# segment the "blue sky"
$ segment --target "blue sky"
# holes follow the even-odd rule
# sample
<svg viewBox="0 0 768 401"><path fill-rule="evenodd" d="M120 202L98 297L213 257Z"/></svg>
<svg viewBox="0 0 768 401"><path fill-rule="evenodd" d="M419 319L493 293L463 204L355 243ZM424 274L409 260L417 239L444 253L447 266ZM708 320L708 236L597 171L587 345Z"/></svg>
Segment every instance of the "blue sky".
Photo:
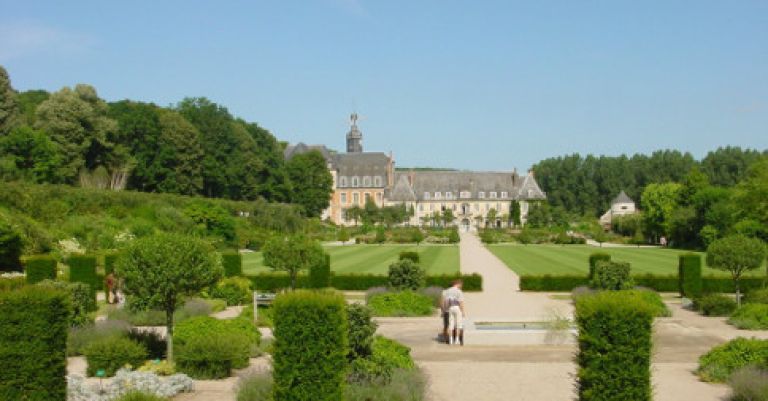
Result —
<svg viewBox="0 0 768 401"><path fill-rule="evenodd" d="M83 82L94 85L105 100L133 99L169 105L187 96L205 96L229 108L232 113L270 129L280 140L322 143L342 150L350 111L358 111L366 150L393 151L399 166L435 166L494 170L525 169L542 158L572 153L619 154L674 147L700 156L722 144L768 149L768 1L399 1L327 0L305 1L0 1L0 63L6 67L17 90L54 89Z"/></svg>

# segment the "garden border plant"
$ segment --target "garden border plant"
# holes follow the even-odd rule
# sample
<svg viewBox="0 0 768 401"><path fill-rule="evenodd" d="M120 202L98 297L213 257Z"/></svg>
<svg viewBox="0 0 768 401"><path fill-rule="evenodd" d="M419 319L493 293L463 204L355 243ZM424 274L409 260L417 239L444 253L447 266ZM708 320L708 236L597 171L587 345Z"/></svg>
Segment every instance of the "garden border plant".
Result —
<svg viewBox="0 0 768 401"><path fill-rule="evenodd" d="M24 268L26 275L26 282L29 284L35 284L47 279L51 280L55 280L57 276L57 263L56 259L49 255L34 255L24 259Z"/></svg>

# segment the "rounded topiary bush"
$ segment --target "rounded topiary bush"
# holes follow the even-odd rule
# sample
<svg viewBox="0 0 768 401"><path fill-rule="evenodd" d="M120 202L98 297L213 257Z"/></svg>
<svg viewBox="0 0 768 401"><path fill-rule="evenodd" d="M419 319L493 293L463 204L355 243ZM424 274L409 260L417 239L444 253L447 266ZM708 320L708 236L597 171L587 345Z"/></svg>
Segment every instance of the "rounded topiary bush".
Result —
<svg viewBox="0 0 768 401"><path fill-rule="evenodd" d="M113 337L104 339L93 342L84 348L83 352L87 361L87 368L86 372L88 376L96 376L100 370L104 370L106 376L113 376L117 370L128 365L136 368L142 365L148 356L148 352L143 345L124 337Z"/></svg>
<svg viewBox="0 0 768 401"><path fill-rule="evenodd" d="M424 270L410 259L404 259L389 265L388 278L390 287L397 289L406 289L417 290L425 285L426 281L426 274Z"/></svg>

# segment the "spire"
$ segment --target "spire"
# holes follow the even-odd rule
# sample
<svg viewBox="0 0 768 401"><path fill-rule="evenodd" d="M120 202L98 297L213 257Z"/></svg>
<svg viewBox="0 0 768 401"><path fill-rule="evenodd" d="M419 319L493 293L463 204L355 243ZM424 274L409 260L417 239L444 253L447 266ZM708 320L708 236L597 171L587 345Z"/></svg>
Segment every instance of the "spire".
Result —
<svg viewBox="0 0 768 401"><path fill-rule="evenodd" d="M346 138L347 142L347 153L362 153L362 134L357 126L358 114L353 112L350 116L350 122L351 126L350 130L347 134Z"/></svg>

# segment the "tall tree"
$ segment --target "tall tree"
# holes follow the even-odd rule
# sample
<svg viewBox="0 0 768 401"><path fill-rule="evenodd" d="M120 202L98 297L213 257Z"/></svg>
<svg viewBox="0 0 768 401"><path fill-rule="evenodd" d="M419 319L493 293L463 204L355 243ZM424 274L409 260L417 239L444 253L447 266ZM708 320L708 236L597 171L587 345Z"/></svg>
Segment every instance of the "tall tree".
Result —
<svg viewBox="0 0 768 401"><path fill-rule="evenodd" d="M19 124L20 120L20 112L16 97L16 93L11 84L10 79L4 67L0 66L0 136L8 134L13 128Z"/></svg>
<svg viewBox="0 0 768 401"><path fill-rule="evenodd" d="M642 205L644 220L644 225L648 235L657 238L664 235L669 235L671 220L673 212L678 205L681 187L681 185L676 183L654 184L647 185L643 192L642 197Z"/></svg>
<svg viewBox="0 0 768 401"><path fill-rule="evenodd" d="M44 90L31 90L18 93L17 99L22 117L22 123L30 126L34 126L36 121L36 111L38 106L50 97L50 93Z"/></svg>
<svg viewBox="0 0 768 401"><path fill-rule="evenodd" d="M286 164L286 171L294 189L291 199L292 202L302 206L308 216L317 217L328 207L333 189L333 180L327 166L327 163L323 155L316 150L293 156Z"/></svg>
<svg viewBox="0 0 768 401"><path fill-rule="evenodd" d="M750 166L759 160L761 156L768 155L768 151L761 152L751 149L743 149L739 147L728 146L726 147L721 147L714 151L709 152L701 162L702 170L709 178L712 184L718 186L733 186L744 178Z"/></svg>
<svg viewBox="0 0 768 401"><path fill-rule="evenodd" d="M38 183L56 183L59 179L59 170L61 162L61 156L59 148L46 134L41 131L33 129L27 126L22 126L14 129L7 135L0 138L0 175L5 179L21 179Z"/></svg>
<svg viewBox="0 0 768 401"><path fill-rule="evenodd" d="M204 152L200 140L200 135L196 128L175 111L169 110L160 110L159 121L161 129L160 142L169 154L163 161L163 165L167 170L163 181L158 183L158 189L162 192L168 192L191 195L201 193L203 188L202 162L204 158Z"/></svg>
<svg viewBox="0 0 768 401"><path fill-rule="evenodd" d="M61 172L65 181L73 183L82 168L92 170L99 166L106 166L118 168L127 160L112 157L113 145L109 138L116 132L117 125L114 120L107 117L108 108L106 103L98 97L95 89L90 85L79 84L73 89L66 87L54 93L38 107L35 126L49 134L62 150L63 164Z"/></svg>
<svg viewBox="0 0 768 401"><path fill-rule="evenodd" d="M764 227L768 227L768 156L764 156L758 161L752 164L747 173L745 178L737 187L735 193L735 204L739 211L739 215L744 219L751 219L759 223ZM768 237L762 239L768 242Z"/></svg>
<svg viewBox="0 0 768 401"><path fill-rule="evenodd" d="M313 264L322 262L325 258L325 252L318 242L301 235L294 235L285 237L277 236L272 238L264 245L263 252L264 264L276 271L280 271L285 272L289 275L292 289L296 288L298 274L309 269Z"/></svg>

